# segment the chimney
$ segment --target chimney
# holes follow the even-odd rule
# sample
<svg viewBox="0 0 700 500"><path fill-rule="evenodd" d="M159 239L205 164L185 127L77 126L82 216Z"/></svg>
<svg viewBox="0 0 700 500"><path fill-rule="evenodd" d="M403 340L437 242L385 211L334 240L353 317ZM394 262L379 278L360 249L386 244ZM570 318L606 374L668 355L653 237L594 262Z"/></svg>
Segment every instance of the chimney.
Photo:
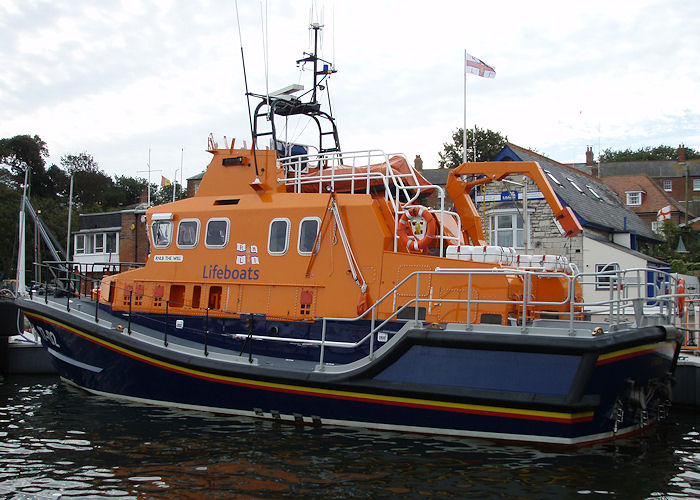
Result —
<svg viewBox="0 0 700 500"><path fill-rule="evenodd" d="M680 144L677 151L678 158L678 162L681 163L685 163L687 159L686 150L685 146L682 144Z"/></svg>
<svg viewBox="0 0 700 500"><path fill-rule="evenodd" d="M416 155L416 157L414 161L414 166L416 170L421 171L423 170L423 161L420 156L421 155Z"/></svg>
<svg viewBox="0 0 700 500"><path fill-rule="evenodd" d="M586 153L586 165L589 166L593 166L594 164L594 157L593 150L591 146L587 146Z"/></svg>
<svg viewBox="0 0 700 500"><path fill-rule="evenodd" d="M139 204L142 204L147 202L148 193L147 192L147 188L143 188L141 194L139 198Z"/></svg>

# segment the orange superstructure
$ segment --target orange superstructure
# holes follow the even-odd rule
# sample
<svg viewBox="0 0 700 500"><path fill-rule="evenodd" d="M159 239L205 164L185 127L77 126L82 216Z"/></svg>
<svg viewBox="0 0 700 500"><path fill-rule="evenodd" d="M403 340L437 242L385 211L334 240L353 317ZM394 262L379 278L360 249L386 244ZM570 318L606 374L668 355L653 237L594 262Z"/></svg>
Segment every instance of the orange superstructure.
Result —
<svg viewBox="0 0 700 500"><path fill-rule="evenodd" d="M523 274L475 274L468 280L450 273L434 274L439 268L485 270L512 266L514 260L493 262L464 261L446 257L446 250L465 241L454 231L455 216L450 212L421 210L443 231L431 229L435 234L422 234L416 200L421 191L430 189L412 168L396 174L388 165L394 160L383 157L387 169L339 165L350 158L335 153L303 158L305 168L291 168L302 160L278 160L275 150L210 149L213 157L195 197L149 209L147 215L151 252L145 267L103 279L100 300L115 309L162 313L167 305L170 314L226 316L257 314L282 320L309 321L321 317L353 318L414 272L431 272L420 281L421 319L433 322L505 323L522 318L522 308L515 304L525 294ZM535 277L529 286L531 302L563 303L570 294L566 280L553 276ZM407 283L378 308L378 313L388 318L416 294L416 283ZM462 227L481 227L476 212L459 212ZM429 244L406 248L401 242L401 231L411 231L413 241L429 238ZM469 312L463 303L444 303L448 299L477 301ZM545 310L566 312L568 306L549 306ZM337 181L344 193L330 189ZM456 199L454 185L448 186L448 192ZM372 174L374 182L361 182ZM444 301L433 307L431 299ZM309 192L308 185L316 186L316 192ZM512 166L492 164L489 168ZM376 153L369 161L376 165ZM539 308L533 306L530 316Z"/></svg>

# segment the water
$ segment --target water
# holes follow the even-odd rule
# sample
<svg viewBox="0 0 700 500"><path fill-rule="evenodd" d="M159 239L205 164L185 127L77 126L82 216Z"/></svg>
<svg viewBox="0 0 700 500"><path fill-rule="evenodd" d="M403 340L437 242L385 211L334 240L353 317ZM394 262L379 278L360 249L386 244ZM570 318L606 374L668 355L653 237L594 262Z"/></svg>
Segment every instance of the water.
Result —
<svg viewBox="0 0 700 500"><path fill-rule="evenodd" d="M112 497L187 498L353 497L438 498L696 498L700 497L700 429L698 413L673 407L671 418L644 435L577 450L567 450L505 444L473 439L440 438L418 435L339 428L298 427L266 421L137 405L91 396L59 382L56 377L11 377L0 385L0 498Z"/></svg>

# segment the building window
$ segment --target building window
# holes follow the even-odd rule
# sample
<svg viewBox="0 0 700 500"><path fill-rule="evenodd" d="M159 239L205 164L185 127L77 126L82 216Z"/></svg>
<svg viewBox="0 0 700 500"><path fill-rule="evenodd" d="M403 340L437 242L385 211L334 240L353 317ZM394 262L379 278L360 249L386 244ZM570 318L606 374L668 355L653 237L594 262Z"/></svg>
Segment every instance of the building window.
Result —
<svg viewBox="0 0 700 500"><path fill-rule="evenodd" d="M106 244L105 251L107 253L117 253L117 232L109 232L111 233L106 233L105 238L105 246Z"/></svg>
<svg viewBox="0 0 700 500"><path fill-rule="evenodd" d="M320 228L321 222L320 218L316 217L303 218L300 225L298 244L298 250L299 254L308 256L311 255L314 244ZM318 252L320 245L320 240L315 248L314 253Z"/></svg>
<svg viewBox="0 0 700 500"><path fill-rule="evenodd" d="M631 191L626 193L626 204L629 206L640 206L642 203L642 191Z"/></svg>
<svg viewBox="0 0 700 500"><path fill-rule="evenodd" d="M596 276L596 290L606 290L610 289L611 281L619 280L620 275L617 272L621 269L617 263L610 263L606 264L595 264Z"/></svg>
<svg viewBox="0 0 700 500"><path fill-rule="evenodd" d="M290 229L291 224L288 218L278 218L272 220L269 227L268 250L268 254L279 256L283 255L287 252L289 243Z"/></svg>
<svg viewBox="0 0 700 500"><path fill-rule="evenodd" d="M670 179L664 179L663 182L663 188L664 190L669 192L672 191L672 180Z"/></svg>
<svg viewBox="0 0 700 500"><path fill-rule="evenodd" d="M510 213L496 212L491 217L491 244L498 246L520 248L524 248L523 229L523 220L520 214L516 212Z"/></svg>
<svg viewBox="0 0 700 500"><path fill-rule="evenodd" d="M77 234L76 236L75 234L74 253L77 254L84 254L85 252L85 235L81 234Z"/></svg>
<svg viewBox="0 0 700 500"><path fill-rule="evenodd" d="M198 242L199 230L199 226L200 224L198 219L186 219L188 220L183 220L178 224L177 245L178 248L195 248Z"/></svg>
<svg viewBox="0 0 700 500"><path fill-rule="evenodd" d="M591 186L587 185L586 187L596 198L597 199L602 201L602 198L598 194Z"/></svg>
<svg viewBox="0 0 700 500"><path fill-rule="evenodd" d="M556 177L548 170L544 170L545 172L551 180L553 180L556 184L560 186L562 185Z"/></svg>
<svg viewBox="0 0 700 500"><path fill-rule="evenodd" d="M584 194L585 194L583 191L576 183L572 178L567 178L567 179L571 184L579 193Z"/></svg>
<svg viewBox="0 0 700 500"><path fill-rule="evenodd" d="M700 191L700 179L693 179L693 191Z"/></svg>
<svg viewBox="0 0 700 500"><path fill-rule="evenodd" d="M103 253L104 251L104 233L96 233L98 234L94 234L94 253Z"/></svg>
<svg viewBox="0 0 700 500"><path fill-rule="evenodd" d="M227 245L229 237L229 219L225 218L220 218L218 219L210 219L207 223L205 242L205 246L208 248L223 248Z"/></svg>
<svg viewBox="0 0 700 500"><path fill-rule="evenodd" d="M152 238L154 247L160 249L168 248L170 246L172 234L172 222L168 221L154 221L151 226L152 230Z"/></svg>

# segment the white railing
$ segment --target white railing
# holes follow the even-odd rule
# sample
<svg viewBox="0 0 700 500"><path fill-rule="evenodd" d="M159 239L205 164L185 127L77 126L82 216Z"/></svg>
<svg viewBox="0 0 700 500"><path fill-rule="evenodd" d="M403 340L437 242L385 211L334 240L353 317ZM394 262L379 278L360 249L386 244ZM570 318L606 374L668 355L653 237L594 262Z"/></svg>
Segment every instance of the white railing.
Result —
<svg viewBox="0 0 700 500"><path fill-rule="evenodd" d="M439 241L439 255L444 257L444 246L451 244L458 244L461 231L461 220L445 209L445 189L440 185L421 185L415 171L402 154L389 155L379 150L349 152L334 152L310 155L299 155L278 159L279 168L284 170L286 176L277 180L290 187L295 194L310 191L320 193L341 191L353 194L371 194L373 183L382 187L386 201L393 211L394 225L394 251L397 251L399 238L398 233L400 216L407 209L413 206L421 193L431 190L437 191L440 207L429 211L436 217L439 227L439 234L435 236ZM458 231L456 236L446 236L444 230L444 217L453 217L457 223ZM409 167L409 173L398 173L391 166L391 157L401 157Z"/></svg>

